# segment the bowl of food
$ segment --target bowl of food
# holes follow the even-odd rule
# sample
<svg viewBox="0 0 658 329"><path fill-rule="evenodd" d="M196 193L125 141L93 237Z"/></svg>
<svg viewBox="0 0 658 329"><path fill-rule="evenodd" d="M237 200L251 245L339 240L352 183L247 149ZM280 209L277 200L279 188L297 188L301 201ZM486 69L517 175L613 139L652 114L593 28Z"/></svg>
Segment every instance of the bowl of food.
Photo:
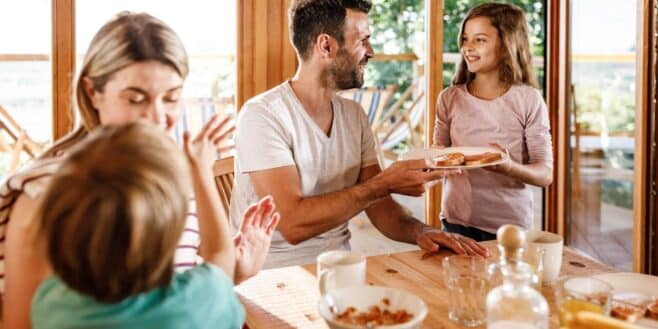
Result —
<svg viewBox="0 0 658 329"><path fill-rule="evenodd" d="M336 289L321 297L318 307L320 316L325 320L331 329L369 329L373 328L386 329L407 329L420 328L423 321L427 314L427 307L422 299L404 290L379 286L361 286Z"/></svg>

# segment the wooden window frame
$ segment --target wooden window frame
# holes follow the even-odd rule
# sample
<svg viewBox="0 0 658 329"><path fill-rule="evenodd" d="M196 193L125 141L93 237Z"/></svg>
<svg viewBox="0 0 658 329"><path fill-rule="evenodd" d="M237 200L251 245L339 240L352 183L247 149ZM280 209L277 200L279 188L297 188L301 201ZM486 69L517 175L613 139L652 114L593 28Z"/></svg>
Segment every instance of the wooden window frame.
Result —
<svg viewBox="0 0 658 329"><path fill-rule="evenodd" d="M70 115L76 113L72 111L73 105L72 101L73 97L73 81L75 73L75 64L76 60L75 51L75 0L52 0L52 99L52 136L54 141L64 136L73 129L74 118Z"/></svg>
<svg viewBox="0 0 658 329"><path fill-rule="evenodd" d="M553 146L554 163L553 170L553 183L545 190L544 207L544 226L546 230L557 233L565 237L568 216L567 209L567 192L569 160L568 156L569 126L568 118L569 106L568 86L570 85L570 66L569 58L570 4L570 0L560 0L556 1L547 1L546 66L546 101L549 112L549 116Z"/></svg>
<svg viewBox="0 0 658 329"><path fill-rule="evenodd" d="M425 146L428 147L433 143L433 134L435 122L436 102L443 85L443 46L444 40L443 36L444 24L443 18L444 14L444 0L425 0L426 20L426 52L425 56L426 60L426 100L425 139ZM441 223L438 215L441 209L441 184L437 184L425 194L425 216L427 224L436 227L440 227Z"/></svg>
<svg viewBox="0 0 658 329"><path fill-rule="evenodd" d="M648 224L649 230L645 236L650 250L645 258L647 268L651 274L658 275L658 239L656 235L658 234L658 220L657 216L658 212L658 194L657 190L658 178L658 163L656 143L658 142L658 68L657 59L658 61L658 14L655 7L658 6L658 1L654 1L653 5L649 8L648 17L652 18L653 26L650 30L653 34L649 37L653 43L649 48L651 50L651 71L654 75L650 80L652 93L651 97L652 101L650 105L651 109L651 119L650 136L652 136L652 140L650 144L650 154L649 158L650 164L650 183L647 193L650 201L648 219Z"/></svg>
<svg viewBox="0 0 658 329"><path fill-rule="evenodd" d="M652 66L653 58L653 26L654 0L637 0L637 16L636 85L635 138L634 163L633 219L633 271L643 273L649 271L647 259L650 255L649 249L650 245L646 235L651 233L648 207L650 198L649 183L649 170L651 150L649 140L649 136L651 107L653 96Z"/></svg>

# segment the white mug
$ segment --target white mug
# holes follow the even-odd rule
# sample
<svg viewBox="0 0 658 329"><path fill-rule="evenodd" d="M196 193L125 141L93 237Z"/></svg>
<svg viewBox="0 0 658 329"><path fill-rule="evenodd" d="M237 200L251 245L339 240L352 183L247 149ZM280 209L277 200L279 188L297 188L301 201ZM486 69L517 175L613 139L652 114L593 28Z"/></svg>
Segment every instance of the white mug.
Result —
<svg viewBox="0 0 658 329"><path fill-rule="evenodd" d="M528 243L526 252L532 254L539 252L539 249L543 249L544 252L542 260L543 266L542 283L550 283L555 281L559 276L562 263L563 247L563 239L560 235L544 231L532 230L527 232L527 239Z"/></svg>
<svg viewBox="0 0 658 329"><path fill-rule="evenodd" d="M366 257L357 252L341 250L326 251L317 257L317 272L320 294L324 295L328 292L335 289L353 286L365 285L366 281Z"/></svg>

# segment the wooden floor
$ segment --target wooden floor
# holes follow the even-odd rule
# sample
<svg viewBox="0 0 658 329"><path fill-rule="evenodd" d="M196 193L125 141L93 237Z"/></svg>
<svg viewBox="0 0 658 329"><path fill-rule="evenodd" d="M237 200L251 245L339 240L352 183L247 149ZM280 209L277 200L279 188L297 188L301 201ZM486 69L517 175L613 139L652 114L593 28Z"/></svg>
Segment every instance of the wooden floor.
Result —
<svg viewBox="0 0 658 329"><path fill-rule="evenodd" d="M419 248L415 245L398 242L387 238L373 226L365 215L360 215L350 221L349 227L352 237L350 241L352 250L358 251L367 256L379 255L412 250L416 250Z"/></svg>
<svg viewBox="0 0 658 329"><path fill-rule="evenodd" d="M624 271L632 271L633 229L633 215L632 210L619 207L601 201L600 181L602 177L601 172L592 171L582 174L580 180L581 184L576 188L572 190L568 244L575 248L608 265Z"/></svg>
<svg viewBox="0 0 658 329"><path fill-rule="evenodd" d="M375 228L363 212L350 221L349 226L352 237L350 242L353 250L358 251L368 256L392 253L419 249L415 245L397 242L386 237ZM424 221L424 201L422 197L418 198L404 197L395 195L394 198L412 212L415 217Z"/></svg>

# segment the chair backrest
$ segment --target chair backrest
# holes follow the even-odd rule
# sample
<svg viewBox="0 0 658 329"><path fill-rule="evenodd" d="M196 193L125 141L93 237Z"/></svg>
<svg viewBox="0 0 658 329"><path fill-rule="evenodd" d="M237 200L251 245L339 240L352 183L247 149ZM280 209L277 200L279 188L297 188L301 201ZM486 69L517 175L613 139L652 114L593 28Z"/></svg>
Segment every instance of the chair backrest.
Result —
<svg viewBox="0 0 658 329"><path fill-rule="evenodd" d="M383 87L368 87L356 89L351 89L339 92L339 95L345 98L353 100L358 103L361 104L368 118L370 125L374 128L379 125L381 116L386 106L397 89L397 85L393 84Z"/></svg>
<svg viewBox="0 0 658 329"><path fill-rule="evenodd" d="M184 102L184 107L181 113L181 117L175 127L175 136L178 143L182 142L182 135L184 131L190 131L193 135L200 130L203 125L217 112L216 103L211 97L200 97L202 98L189 99Z"/></svg>
<svg viewBox="0 0 658 329"><path fill-rule="evenodd" d="M0 133L5 133L10 140L10 144L19 146L16 150L19 152L23 151L33 158L37 156L45 145L45 143L39 143L30 138L27 133L9 113L6 109L0 106Z"/></svg>
<svg viewBox="0 0 658 329"><path fill-rule="evenodd" d="M376 133L380 140L382 150L389 150L393 148L402 141L410 140L412 144L418 144L422 139L415 130L422 124L425 111L425 97L424 90L420 89L418 84L414 83L404 92L398 101L389 108L382 118L382 124ZM419 147L422 145L415 145L414 146ZM407 108L403 108L406 104Z"/></svg>
<svg viewBox="0 0 658 329"><path fill-rule="evenodd" d="M226 212L227 219L234 181L234 158L235 157L231 156L217 160L216 160L213 166L213 171L215 182L217 186L220 197L220 201Z"/></svg>

